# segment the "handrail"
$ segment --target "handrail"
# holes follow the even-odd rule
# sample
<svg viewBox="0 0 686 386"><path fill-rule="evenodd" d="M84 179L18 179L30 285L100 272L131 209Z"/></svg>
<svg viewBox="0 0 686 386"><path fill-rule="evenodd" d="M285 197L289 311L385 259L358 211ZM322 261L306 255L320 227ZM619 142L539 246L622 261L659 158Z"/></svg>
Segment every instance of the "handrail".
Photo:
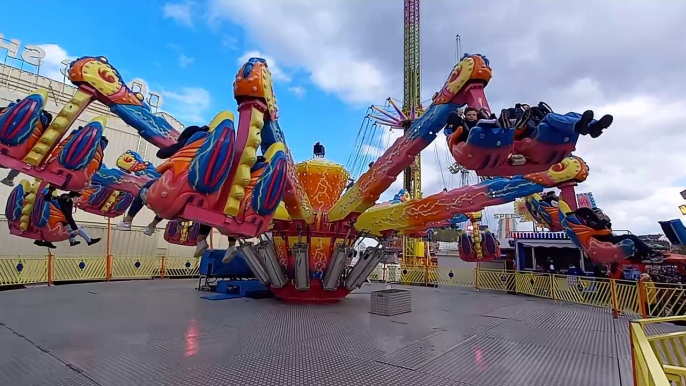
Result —
<svg viewBox="0 0 686 386"><path fill-rule="evenodd" d="M635 383L638 386L648 385L653 386L672 386L672 381L682 385L686 379L686 362L682 356L686 351L686 331L674 332L647 336L645 332L646 324L668 323L680 321L686 321L686 315L654 318L630 321L630 332L632 352L632 361Z"/></svg>
<svg viewBox="0 0 686 386"><path fill-rule="evenodd" d="M638 386L672 386L660 362L654 352L646 336L641 323L634 321L630 321L630 331L632 354L632 362L634 377L634 384Z"/></svg>

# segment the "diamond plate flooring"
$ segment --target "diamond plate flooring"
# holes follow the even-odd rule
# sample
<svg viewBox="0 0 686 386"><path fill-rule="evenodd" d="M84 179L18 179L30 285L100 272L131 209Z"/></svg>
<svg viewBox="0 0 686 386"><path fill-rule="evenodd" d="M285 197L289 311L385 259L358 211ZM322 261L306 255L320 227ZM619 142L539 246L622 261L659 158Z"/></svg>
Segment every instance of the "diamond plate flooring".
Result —
<svg viewBox="0 0 686 386"><path fill-rule="evenodd" d="M390 317L369 314L369 292L383 286L367 284L339 304L319 306L285 305L273 299L201 300L194 280L157 280L83 284L0 292L0 385L120 386L127 385L399 385L532 385L580 386L632 385L627 319L613 320L609 311L527 297L458 288L395 287L412 289L413 312ZM675 329L672 325L654 328Z"/></svg>

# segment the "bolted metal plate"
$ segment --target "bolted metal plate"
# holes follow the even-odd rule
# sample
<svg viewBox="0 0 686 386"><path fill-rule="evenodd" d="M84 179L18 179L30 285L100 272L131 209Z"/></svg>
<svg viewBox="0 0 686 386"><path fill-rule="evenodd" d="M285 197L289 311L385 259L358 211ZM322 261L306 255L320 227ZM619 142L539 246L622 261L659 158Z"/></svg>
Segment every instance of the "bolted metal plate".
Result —
<svg viewBox="0 0 686 386"><path fill-rule="evenodd" d="M619 385L632 383L627 316L615 321L607 310L534 298L450 287L432 288L394 286L412 291L413 312L389 317L369 314L369 292L385 288L377 284L366 284L339 304L312 306L283 304L272 299L239 299L211 302L200 299L195 280L157 280L84 284L0 292L0 330L0 385L117 386L184 386L194 384L267 385L387 385L410 384L418 386L565 385ZM679 326L655 325L648 333L652 334L684 330Z"/></svg>

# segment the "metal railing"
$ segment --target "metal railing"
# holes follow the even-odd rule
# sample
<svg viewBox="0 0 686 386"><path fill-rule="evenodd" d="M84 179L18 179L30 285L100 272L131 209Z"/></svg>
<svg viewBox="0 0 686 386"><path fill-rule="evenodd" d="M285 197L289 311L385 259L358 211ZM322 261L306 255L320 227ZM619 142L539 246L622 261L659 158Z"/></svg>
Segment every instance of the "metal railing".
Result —
<svg viewBox="0 0 686 386"><path fill-rule="evenodd" d="M162 256L150 257L82 256L66 256L46 255L44 256L0 256L0 287L5 286L39 284L44 283L50 285L60 282L83 281L99 281L177 277L199 277L199 260L195 258Z"/></svg>
<svg viewBox="0 0 686 386"><path fill-rule="evenodd" d="M686 331L650 335L647 329L651 324L681 322L686 322L686 316L665 317L636 320L630 322L630 333L632 356L632 366L635 386L659 386L686 385Z"/></svg>

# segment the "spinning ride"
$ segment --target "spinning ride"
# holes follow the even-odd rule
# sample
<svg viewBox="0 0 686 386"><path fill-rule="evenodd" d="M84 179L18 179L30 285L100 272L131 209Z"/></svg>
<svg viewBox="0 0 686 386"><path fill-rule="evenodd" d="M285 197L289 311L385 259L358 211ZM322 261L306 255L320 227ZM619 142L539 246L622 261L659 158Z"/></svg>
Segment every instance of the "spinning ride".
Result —
<svg viewBox="0 0 686 386"><path fill-rule="evenodd" d="M543 199L540 194L534 194L525 198L525 205L530 215L535 221L553 231L564 231L574 244L583 251L592 261L605 264L634 258L639 253L636 244L637 240L634 236L612 237L613 231L607 228L597 229L586 224L584 220L574 213L575 209L564 199L553 201ZM680 219L660 222L663 231L673 245L683 245L686 240L686 229ZM661 254L666 261L671 257L682 257L682 255L670 252ZM575 200L571 203L576 204Z"/></svg>
<svg viewBox="0 0 686 386"><path fill-rule="evenodd" d="M212 226L224 234L238 238L261 237L259 244L245 243L240 247L253 271L279 298L296 302L327 302L339 300L363 283L382 257L386 240L398 236L423 237L429 229L447 226L460 219L460 215L478 212L487 206L496 205L539 192L548 187L584 181L588 172L585 163L577 157L569 156L546 170L510 178L498 177L476 184L422 198L374 206L380 195L435 137L445 124L447 115L458 108L476 89L470 81L454 75L474 57L468 57L455 67L444 87L423 116L410 124L406 134L397 140L345 194L341 195L348 179L348 172L340 165L318 157L295 165L278 122L278 110L272 89L270 72L264 59L252 58L238 72L234 87L239 113L238 125L231 112L221 112L209 123L209 131L195 134L182 149L155 170L131 151L119 157L116 169L101 168L91 182L93 191L81 205L85 208L104 208L93 196L101 189L141 196L155 213L176 223L187 221ZM59 212L39 194L48 182L44 180L31 185L25 180L11 193L6 210L12 234L56 242L67 238ZM164 147L172 137L162 118L151 115L143 104L112 109L153 143ZM346 266L355 240L363 236L377 237L381 246L368 248L353 267ZM76 60L72 67L86 60L97 61L102 74L117 74L102 57ZM491 247L485 245L489 255L475 256L476 261L490 258ZM186 240L193 239L193 229L186 227ZM265 159L258 162L258 148ZM113 80L124 88L122 80ZM271 238L264 234L271 228Z"/></svg>
<svg viewBox="0 0 686 386"><path fill-rule="evenodd" d="M163 118L153 115L140 94L132 93L105 57L85 57L72 62L68 76L80 89L70 103L44 131L39 113L46 96L41 90L11 108L0 121L2 147L0 163L41 179L33 184L23 181L12 193L5 209L12 234L54 242L68 238L61 212L41 194L48 182L66 190L92 189L79 204L82 208L110 215L122 211L126 201L112 208L120 194L138 196L159 216L171 220L166 239L180 244L193 241L195 224L206 224L235 239L260 237L260 243L241 243L240 248L253 272L278 297L291 302L329 302L339 300L361 285L383 256L385 245L394 237L424 237L429 230L464 221L484 208L541 192L545 188L581 182L587 177L587 167L580 158L568 155L579 137L568 133L563 149L541 140L570 128L570 121L552 113L550 119L536 127L529 141L518 147L508 141L515 129L498 128L489 133L477 125L463 144L448 136L453 155L463 166L490 175L503 175L480 183L420 198L421 194L402 196L401 202L374 206L380 195L389 188L401 171L417 162L416 158L445 126L449 114L466 104L489 108L483 91L491 76L490 64L482 55L468 55L459 62L422 116L413 110L401 123L406 132L341 197L349 176L342 166L318 157L295 165L278 121L278 109L268 66L265 60L251 57L239 70L234 83L234 95L238 104L238 121L230 111L220 111L210 123L208 132L198 132L188 139L184 147L155 169L132 151L121 155L114 170L102 166L102 119L74 132L41 163L43 158L74 121L77 114L93 99L104 103L149 142L161 148L174 144L179 135ZM369 236L379 239L380 246L367 248L353 267L347 266L356 239ZM485 239L484 253L466 254L468 259L480 261L497 257L497 244ZM531 162L524 166L510 162L502 148L510 155L520 155ZM468 243L481 243L477 233ZM537 147L549 157L538 157Z"/></svg>

